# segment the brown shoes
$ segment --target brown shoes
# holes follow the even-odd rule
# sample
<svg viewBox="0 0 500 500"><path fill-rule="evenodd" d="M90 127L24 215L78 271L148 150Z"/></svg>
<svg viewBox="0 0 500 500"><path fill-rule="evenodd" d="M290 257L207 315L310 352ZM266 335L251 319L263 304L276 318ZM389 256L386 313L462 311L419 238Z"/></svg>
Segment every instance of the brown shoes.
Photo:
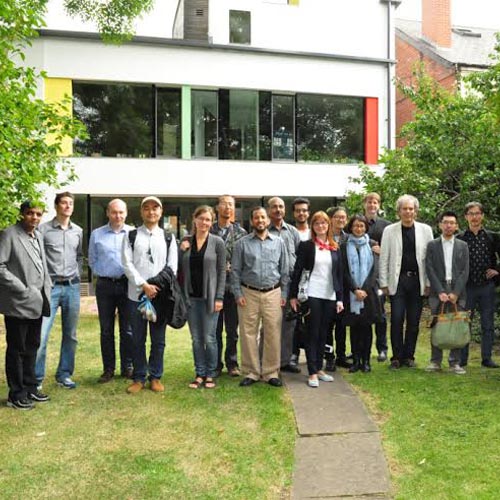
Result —
<svg viewBox="0 0 500 500"><path fill-rule="evenodd" d="M105 370L98 380L98 383L102 384L107 383L112 380L114 376L114 372L110 370Z"/></svg>
<svg viewBox="0 0 500 500"><path fill-rule="evenodd" d="M144 387L144 383L140 381L135 381L127 388L127 392L131 394L134 394L140 392Z"/></svg>
<svg viewBox="0 0 500 500"><path fill-rule="evenodd" d="M151 385L150 387L153 392L164 392L164 386L159 379L151 379Z"/></svg>

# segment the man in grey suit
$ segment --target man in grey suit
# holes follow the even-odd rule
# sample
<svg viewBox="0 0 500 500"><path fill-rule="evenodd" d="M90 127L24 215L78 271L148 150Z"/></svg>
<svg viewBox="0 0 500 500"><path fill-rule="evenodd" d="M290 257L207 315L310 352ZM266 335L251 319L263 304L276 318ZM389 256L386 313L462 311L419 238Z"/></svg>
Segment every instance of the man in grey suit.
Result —
<svg viewBox="0 0 500 500"><path fill-rule="evenodd" d="M452 211L446 211L440 216L439 227L442 235L428 243L426 258L426 270L430 285L429 303L432 315L437 315L443 304L447 307L455 305L461 309L465 309L466 299L466 285L469 273L469 254L468 245L454 236L458 228L458 221L456 213ZM431 345L431 362L425 370L431 372L440 371L443 354L442 349ZM460 366L460 360L461 348L450 350L449 363L451 372L457 374L466 374L465 369Z"/></svg>
<svg viewBox="0 0 500 500"><path fill-rule="evenodd" d="M42 238L36 229L43 214L43 209L25 201L21 206L21 218L18 223L7 228L0 233L0 312L4 314L6 330L6 375L9 391L7 406L21 410L31 410L34 406L34 402L48 402L49 397L37 390L37 381L35 375L35 365L36 355L40 340L42 316L50 316L50 300L51 282L47 268Z"/></svg>

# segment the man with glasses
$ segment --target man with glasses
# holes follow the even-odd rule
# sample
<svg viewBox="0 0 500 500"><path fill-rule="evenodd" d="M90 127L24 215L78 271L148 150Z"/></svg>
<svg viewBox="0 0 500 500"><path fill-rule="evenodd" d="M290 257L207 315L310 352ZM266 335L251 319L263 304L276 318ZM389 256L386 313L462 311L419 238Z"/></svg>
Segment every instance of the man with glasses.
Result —
<svg viewBox="0 0 500 500"><path fill-rule="evenodd" d="M144 388L148 376L151 390L155 392L164 392L164 387L161 381L163 373L163 360L165 344L166 318L160 319L160 314L155 322L146 320L138 309L140 299L143 294L150 300L154 299L160 291L158 286L148 283L148 279L157 276L167 264L176 275L178 262L177 251L177 245L173 237L168 244L164 230L159 226L163 211L161 202L156 196L146 196L141 203L141 216L144 223L137 230L132 244L130 236L123 239L122 254L122 262L125 274L128 280L129 315L133 336L133 383L127 388L127 392L132 394L137 393ZM151 340L149 364L146 355L146 343L148 324Z"/></svg>
<svg viewBox="0 0 500 500"><path fill-rule="evenodd" d="M495 282L498 278L499 274L498 266L499 244L500 239L498 234L483 228L484 210L481 203L473 201L465 205L465 217L469 227L456 237L467 243L469 250L469 277L466 288L467 300L466 308L471 310L472 315L476 309L480 312L482 334L481 339L481 348L482 366L488 368L499 368L498 364L491 360L494 337L494 320L496 296L495 289ZM469 346L465 346L461 353L461 367L466 366L468 362Z"/></svg>
<svg viewBox="0 0 500 500"><path fill-rule="evenodd" d="M20 206L20 221L0 232L0 313L4 314L6 333L6 346L5 369L9 391L7 406L19 410L31 410L36 402L45 402L49 400L49 396L39 391L35 374L35 364L37 349L40 343L42 316L50 316L50 306L51 282L47 267L42 238L37 228L43 214L43 208L33 202L27 201Z"/></svg>
<svg viewBox="0 0 500 500"><path fill-rule="evenodd" d="M238 328L238 310L234 295L231 290L231 260L234 247L237 241L247 234L246 230L234 221L235 217L235 200L233 196L227 195L223 195L219 197L217 207L217 219L210 232L222 238L225 244L226 254L226 282L223 303L223 309L219 314L216 331L216 335L218 347L218 374L222 371L223 366L222 357L223 344L222 335L223 327L225 327L226 335L226 346L224 356L224 361L229 375L236 378L240 373L237 356Z"/></svg>

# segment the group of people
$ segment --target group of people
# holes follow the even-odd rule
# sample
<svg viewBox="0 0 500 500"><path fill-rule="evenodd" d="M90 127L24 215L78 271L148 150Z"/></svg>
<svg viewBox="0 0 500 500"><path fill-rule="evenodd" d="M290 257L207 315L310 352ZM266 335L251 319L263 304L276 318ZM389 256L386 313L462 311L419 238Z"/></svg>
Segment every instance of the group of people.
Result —
<svg viewBox="0 0 500 500"><path fill-rule="evenodd" d="M144 197L140 207L143 224L136 229L126 224L127 205L117 198L107 204L108 223L92 232L89 243L89 264L95 276L103 371L98 383L107 383L115 377L116 363L114 326L118 315L120 374L132 381L126 390L134 395L148 385L154 393L165 390L162 382L167 316L164 299L179 281L187 306L187 320L192 339L194 377L188 387L214 389L224 366L231 377L243 376L239 385L245 387L261 381L280 388L282 371L299 372L300 347L305 348L309 387L318 387L320 382L333 382L332 373L340 366L352 371L370 372L373 329L376 336L377 361L388 360L386 296L391 304L390 336L392 351L389 368L415 367L415 351L424 297L428 296L432 315L448 304L481 313L481 364L489 369L499 367L492 359L494 334L495 282L498 278L499 235L483 228L484 209L479 202L467 203L464 214L469 227L458 235L458 215L451 210L439 216L440 237L434 239L431 227L416 220L420 202L411 195L402 195L397 202L398 223L381 219L381 199L377 193L368 193L363 200L364 213L349 217L343 206L310 214L310 201L299 197L292 202L293 225L285 221L285 203L280 197L269 198L267 207L257 206L250 211L250 234L235 219L235 197L220 195L215 211L206 204L194 210L192 232L178 244L174 237L160 227L163 209L161 200L154 196ZM55 218L39 226L44 210L34 202L22 203L19 222L0 233L0 311L6 317L6 370L9 393L7 405L25 411L51 398L42 392L48 339L57 311L61 308L62 332L60 355L55 377L59 386L72 390L80 303L83 230L71 221L75 197L67 191L55 196ZM449 352L450 371L462 375L468 362L468 347ZM432 345L428 372L441 370L443 352ZM142 306L145 299L157 306L156 318L144 316ZM350 332L352 356L346 352L346 327ZM145 352L148 329L150 338L150 353ZM240 340L241 364L237 360Z"/></svg>

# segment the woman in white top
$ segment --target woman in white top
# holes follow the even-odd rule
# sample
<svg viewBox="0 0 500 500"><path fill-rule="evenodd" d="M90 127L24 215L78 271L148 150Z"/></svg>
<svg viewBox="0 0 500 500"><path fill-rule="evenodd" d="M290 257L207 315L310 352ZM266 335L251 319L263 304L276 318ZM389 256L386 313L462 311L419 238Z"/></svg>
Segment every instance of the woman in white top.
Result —
<svg viewBox="0 0 500 500"><path fill-rule="evenodd" d="M335 313L340 313L343 309L342 271L340 253L338 244L333 240L331 222L326 212L318 211L311 218L311 239L305 242L301 242L298 248L296 261L290 287L290 304L295 311L299 311L300 305L297 298L299 282L304 269L310 271L308 287L308 305L310 312L307 317L306 354L309 376L308 383L309 387L319 387L319 381L331 382L334 378L322 370L325 342L328 328Z"/></svg>

